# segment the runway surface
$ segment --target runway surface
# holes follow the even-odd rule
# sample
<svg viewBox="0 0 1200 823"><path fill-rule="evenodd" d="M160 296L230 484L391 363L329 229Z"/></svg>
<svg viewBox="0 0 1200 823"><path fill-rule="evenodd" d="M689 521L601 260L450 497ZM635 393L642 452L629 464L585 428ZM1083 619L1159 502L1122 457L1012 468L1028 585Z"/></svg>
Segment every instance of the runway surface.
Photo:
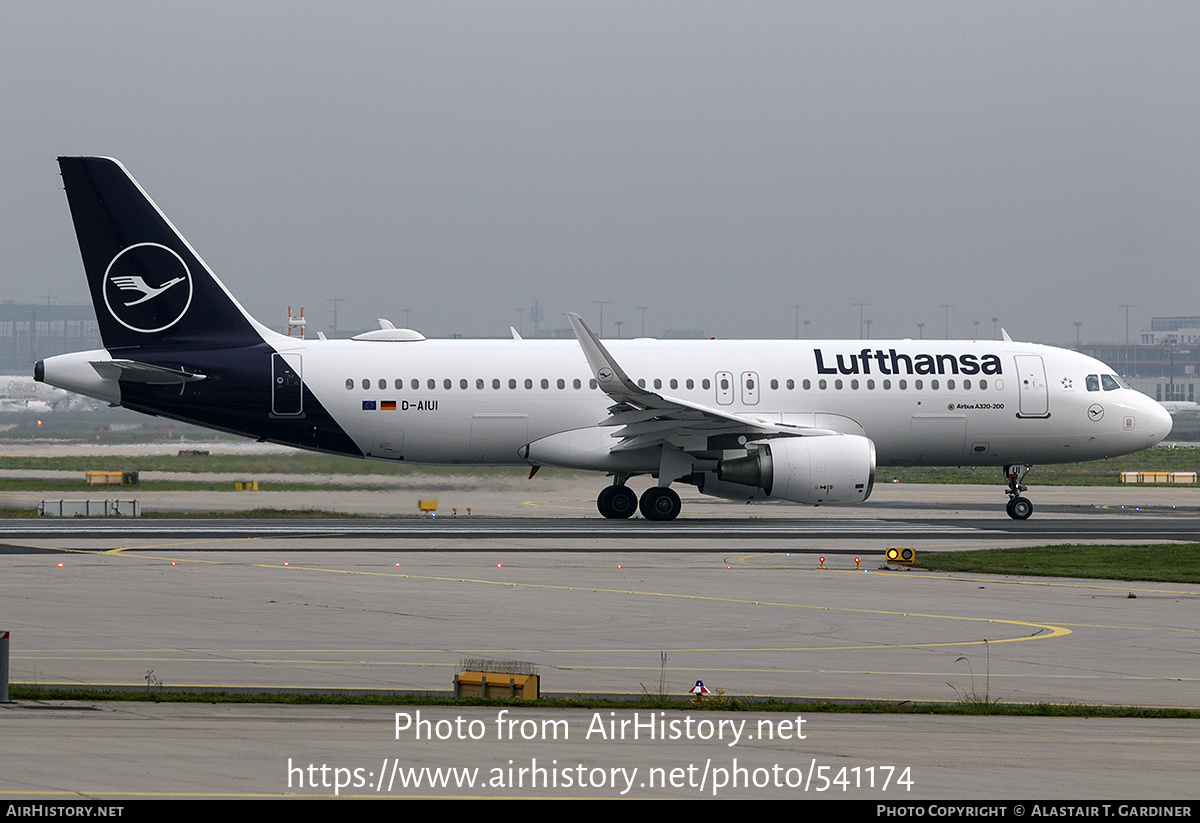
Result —
<svg viewBox="0 0 1200 823"><path fill-rule="evenodd" d="M991 700L1200 708L1200 586L978 576L881 569L882 546L907 545L922 551L1052 542L1192 539L1200 530L1195 509L1164 497L1147 505L1064 503L1047 493L1033 520L1018 524L967 503L896 495L874 510L721 507L697 503L676 523L605 522L588 513L584 496L538 506L558 516L532 517L521 499L510 516L288 521L180 520L0 521L0 570L4 583L3 629L12 631L12 678L15 682L230 687L446 691L464 658L520 660L538 667L548 694L682 694L698 680L726 695L900 701ZM21 764L2 792L75 790L104 743L137 732L145 753L122 763L160 775L170 763L197 776L184 792L286 793L286 760L345 757L346 766L403 753L421 763L492 765L514 755L652 765L742 755L745 763L828 762L865 767L882 760L921 768L916 797L980 797L966 783L989 787L993 797L1194 796L1195 722L1175 723L903 719L829 720L813 741L729 748L707 740L655 748L626 743L607 752L544 741L541 749L493 742L475 748L454 740L397 748L390 710L104 707L34 709L18 706L1 711L0 752L11 763L30 745L48 754ZM1045 748L1104 777L1063 784L1027 757L1029 747ZM161 780L112 777L118 792L165 788ZM78 730L86 730L77 755L54 758ZM358 718L356 731L334 734L341 718ZM203 756L184 753L199 740L212 741ZM465 712L447 709L426 716L451 721ZM619 796L610 787L580 792L580 796ZM576 796L559 790L498 795ZM891 800L876 790L852 795ZM739 796L769 796L755 787Z"/></svg>

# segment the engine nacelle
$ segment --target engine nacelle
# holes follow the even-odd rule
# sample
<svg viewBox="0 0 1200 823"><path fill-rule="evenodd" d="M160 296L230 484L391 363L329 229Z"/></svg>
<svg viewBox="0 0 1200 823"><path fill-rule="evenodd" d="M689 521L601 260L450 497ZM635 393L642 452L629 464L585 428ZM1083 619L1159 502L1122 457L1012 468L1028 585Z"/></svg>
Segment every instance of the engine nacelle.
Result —
<svg viewBox="0 0 1200 823"><path fill-rule="evenodd" d="M752 451L745 457L722 460L717 464L716 483L704 482L698 484L702 492L732 499L757 499L763 496L814 505L827 504L847 504L863 502L870 496L873 487L876 463L874 443L866 437L854 435L830 435L824 436L790 437L748 444ZM746 490L738 495L738 488Z"/></svg>

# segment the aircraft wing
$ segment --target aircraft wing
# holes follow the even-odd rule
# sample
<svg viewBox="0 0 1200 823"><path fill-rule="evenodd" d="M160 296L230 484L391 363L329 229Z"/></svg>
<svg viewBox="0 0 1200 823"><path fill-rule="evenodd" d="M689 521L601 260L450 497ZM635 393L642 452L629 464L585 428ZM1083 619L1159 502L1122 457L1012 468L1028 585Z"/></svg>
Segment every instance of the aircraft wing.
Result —
<svg viewBox="0 0 1200 823"><path fill-rule="evenodd" d="M613 448L614 452L670 444L688 451L700 451L709 448L709 438L715 435L731 435L731 441L742 435L748 440L759 440L777 437L836 435L834 430L794 426L729 412L647 390L631 379L578 314L567 314L599 387L616 403L609 408L610 415L598 425L617 428L612 437L621 439Z"/></svg>

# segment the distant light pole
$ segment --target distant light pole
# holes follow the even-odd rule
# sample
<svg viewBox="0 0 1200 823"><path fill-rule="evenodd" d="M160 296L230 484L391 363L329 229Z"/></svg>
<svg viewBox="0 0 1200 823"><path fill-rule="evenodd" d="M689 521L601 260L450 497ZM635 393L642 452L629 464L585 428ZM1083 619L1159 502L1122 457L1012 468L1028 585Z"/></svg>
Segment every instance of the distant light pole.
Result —
<svg viewBox="0 0 1200 823"><path fill-rule="evenodd" d="M945 309L945 328L944 339L949 339L948 324L949 309L952 308L952 304L941 304L941 308Z"/></svg>
<svg viewBox="0 0 1200 823"><path fill-rule="evenodd" d="M863 309L871 304L864 302L855 302L851 304L860 307L860 339L862 339L864 335L864 316Z"/></svg>
<svg viewBox="0 0 1200 823"><path fill-rule="evenodd" d="M980 321L972 321L974 329L973 333L974 335L973 339L977 341L979 336L978 332L979 332Z"/></svg>
<svg viewBox="0 0 1200 823"><path fill-rule="evenodd" d="M1074 321L1074 325L1076 329L1076 349L1079 350L1080 346L1080 327L1083 325L1082 321Z"/></svg>
<svg viewBox="0 0 1200 823"><path fill-rule="evenodd" d="M645 312L648 306L638 306L638 308L641 313L641 337L646 337L645 318Z"/></svg>
<svg viewBox="0 0 1200 823"><path fill-rule="evenodd" d="M619 320L615 322L617 333L617 339L621 339L621 329L624 322L623 320Z"/></svg>
<svg viewBox="0 0 1200 823"><path fill-rule="evenodd" d="M332 312L333 316L333 321L330 328L335 337L338 330L338 304L341 302L345 302L345 298L327 298L327 302L331 302L333 306Z"/></svg>
<svg viewBox="0 0 1200 823"><path fill-rule="evenodd" d="M1129 354L1128 350L1129 346L1129 309L1133 307L1133 304L1120 304L1120 307L1125 309L1125 347L1124 358L1125 364L1125 373L1131 373L1136 377L1136 368L1130 370L1129 365Z"/></svg>
<svg viewBox="0 0 1200 823"><path fill-rule="evenodd" d="M808 327L810 322L808 319L803 320L805 334L804 335L805 339L808 339L809 335L808 331Z"/></svg>
<svg viewBox="0 0 1200 823"><path fill-rule="evenodd" d="M870 318L865 320L866 331L866 335L865 339L870 339L870 328L872 321Z"/></svg>
<svg viewBox="0 0 1200 823"><path fill-rule="evenodd" d="M524 312L525 310L522 306L515 309L519 314L518 332L522 335L524 334L523 323Z"/></svg>
<svg viewBox="0 0 1200 823"><path fill-rule="evenodd" d="M997 338L997 334L998 318L996 317L992 317L991 320L993 324L993 338Z"/></svg>
<svg viewBox="0 0 1200 823"><path fill-rule="evenodd" d="M544 318L544 310L540 305L540 300L535 300L533 304L529 309L529 314L531 321L534 325L534 338L540 338L540 324Z"/></svg>
<svg viewBox="0 0 1200 823"><path fill-rule="evenodd" d="M593 300L592 303L599 305L599 330L598 334L601 339L604 335L603 314L603 309L604 305L609 303L612 301L602 300Z"/></svg>
<svg viewBox="0 0 1200 823"><path fill-rule="evenodd" d="M926 323L922 322L918 322L917 324L919 331L919 339L923 339L923 329Z"/></svg>

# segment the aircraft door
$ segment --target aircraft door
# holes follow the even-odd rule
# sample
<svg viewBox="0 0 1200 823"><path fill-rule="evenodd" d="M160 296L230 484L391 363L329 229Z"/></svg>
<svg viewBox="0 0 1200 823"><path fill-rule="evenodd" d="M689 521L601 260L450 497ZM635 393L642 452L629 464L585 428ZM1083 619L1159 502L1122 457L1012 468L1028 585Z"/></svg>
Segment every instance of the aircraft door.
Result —
<svg viewBox="0 0 1200 823"><path fill-rule="evenodd" d="M719 405L728 405L732 404L735 396L733 381L733 376L731 372L721 371L716 374L714 383L716 392L716 400Z"/></svg>
<svg viewBox="0 0 1200 823"><path fill-rule="evenodd" d="M303 403L302 358L299 353L273 353L272 358L272 414L276 416L298 416L303 414Z"/></svg>
<svg viewBox="0 0 1200 823"><path fill-rule="evenodd" d="M1043 359L1040 355L1014 355L1019 383L1019 408L1018 417L1027 418L1049 418L1048 399L1048 390Z"/></svg>
<svg viewBox="0 0 1200 823"><path fill-rule="evenodd" d="M742 401L744 405L757 405L759 398L759 380L757 372L741 372L741 381Z"/></svg>

